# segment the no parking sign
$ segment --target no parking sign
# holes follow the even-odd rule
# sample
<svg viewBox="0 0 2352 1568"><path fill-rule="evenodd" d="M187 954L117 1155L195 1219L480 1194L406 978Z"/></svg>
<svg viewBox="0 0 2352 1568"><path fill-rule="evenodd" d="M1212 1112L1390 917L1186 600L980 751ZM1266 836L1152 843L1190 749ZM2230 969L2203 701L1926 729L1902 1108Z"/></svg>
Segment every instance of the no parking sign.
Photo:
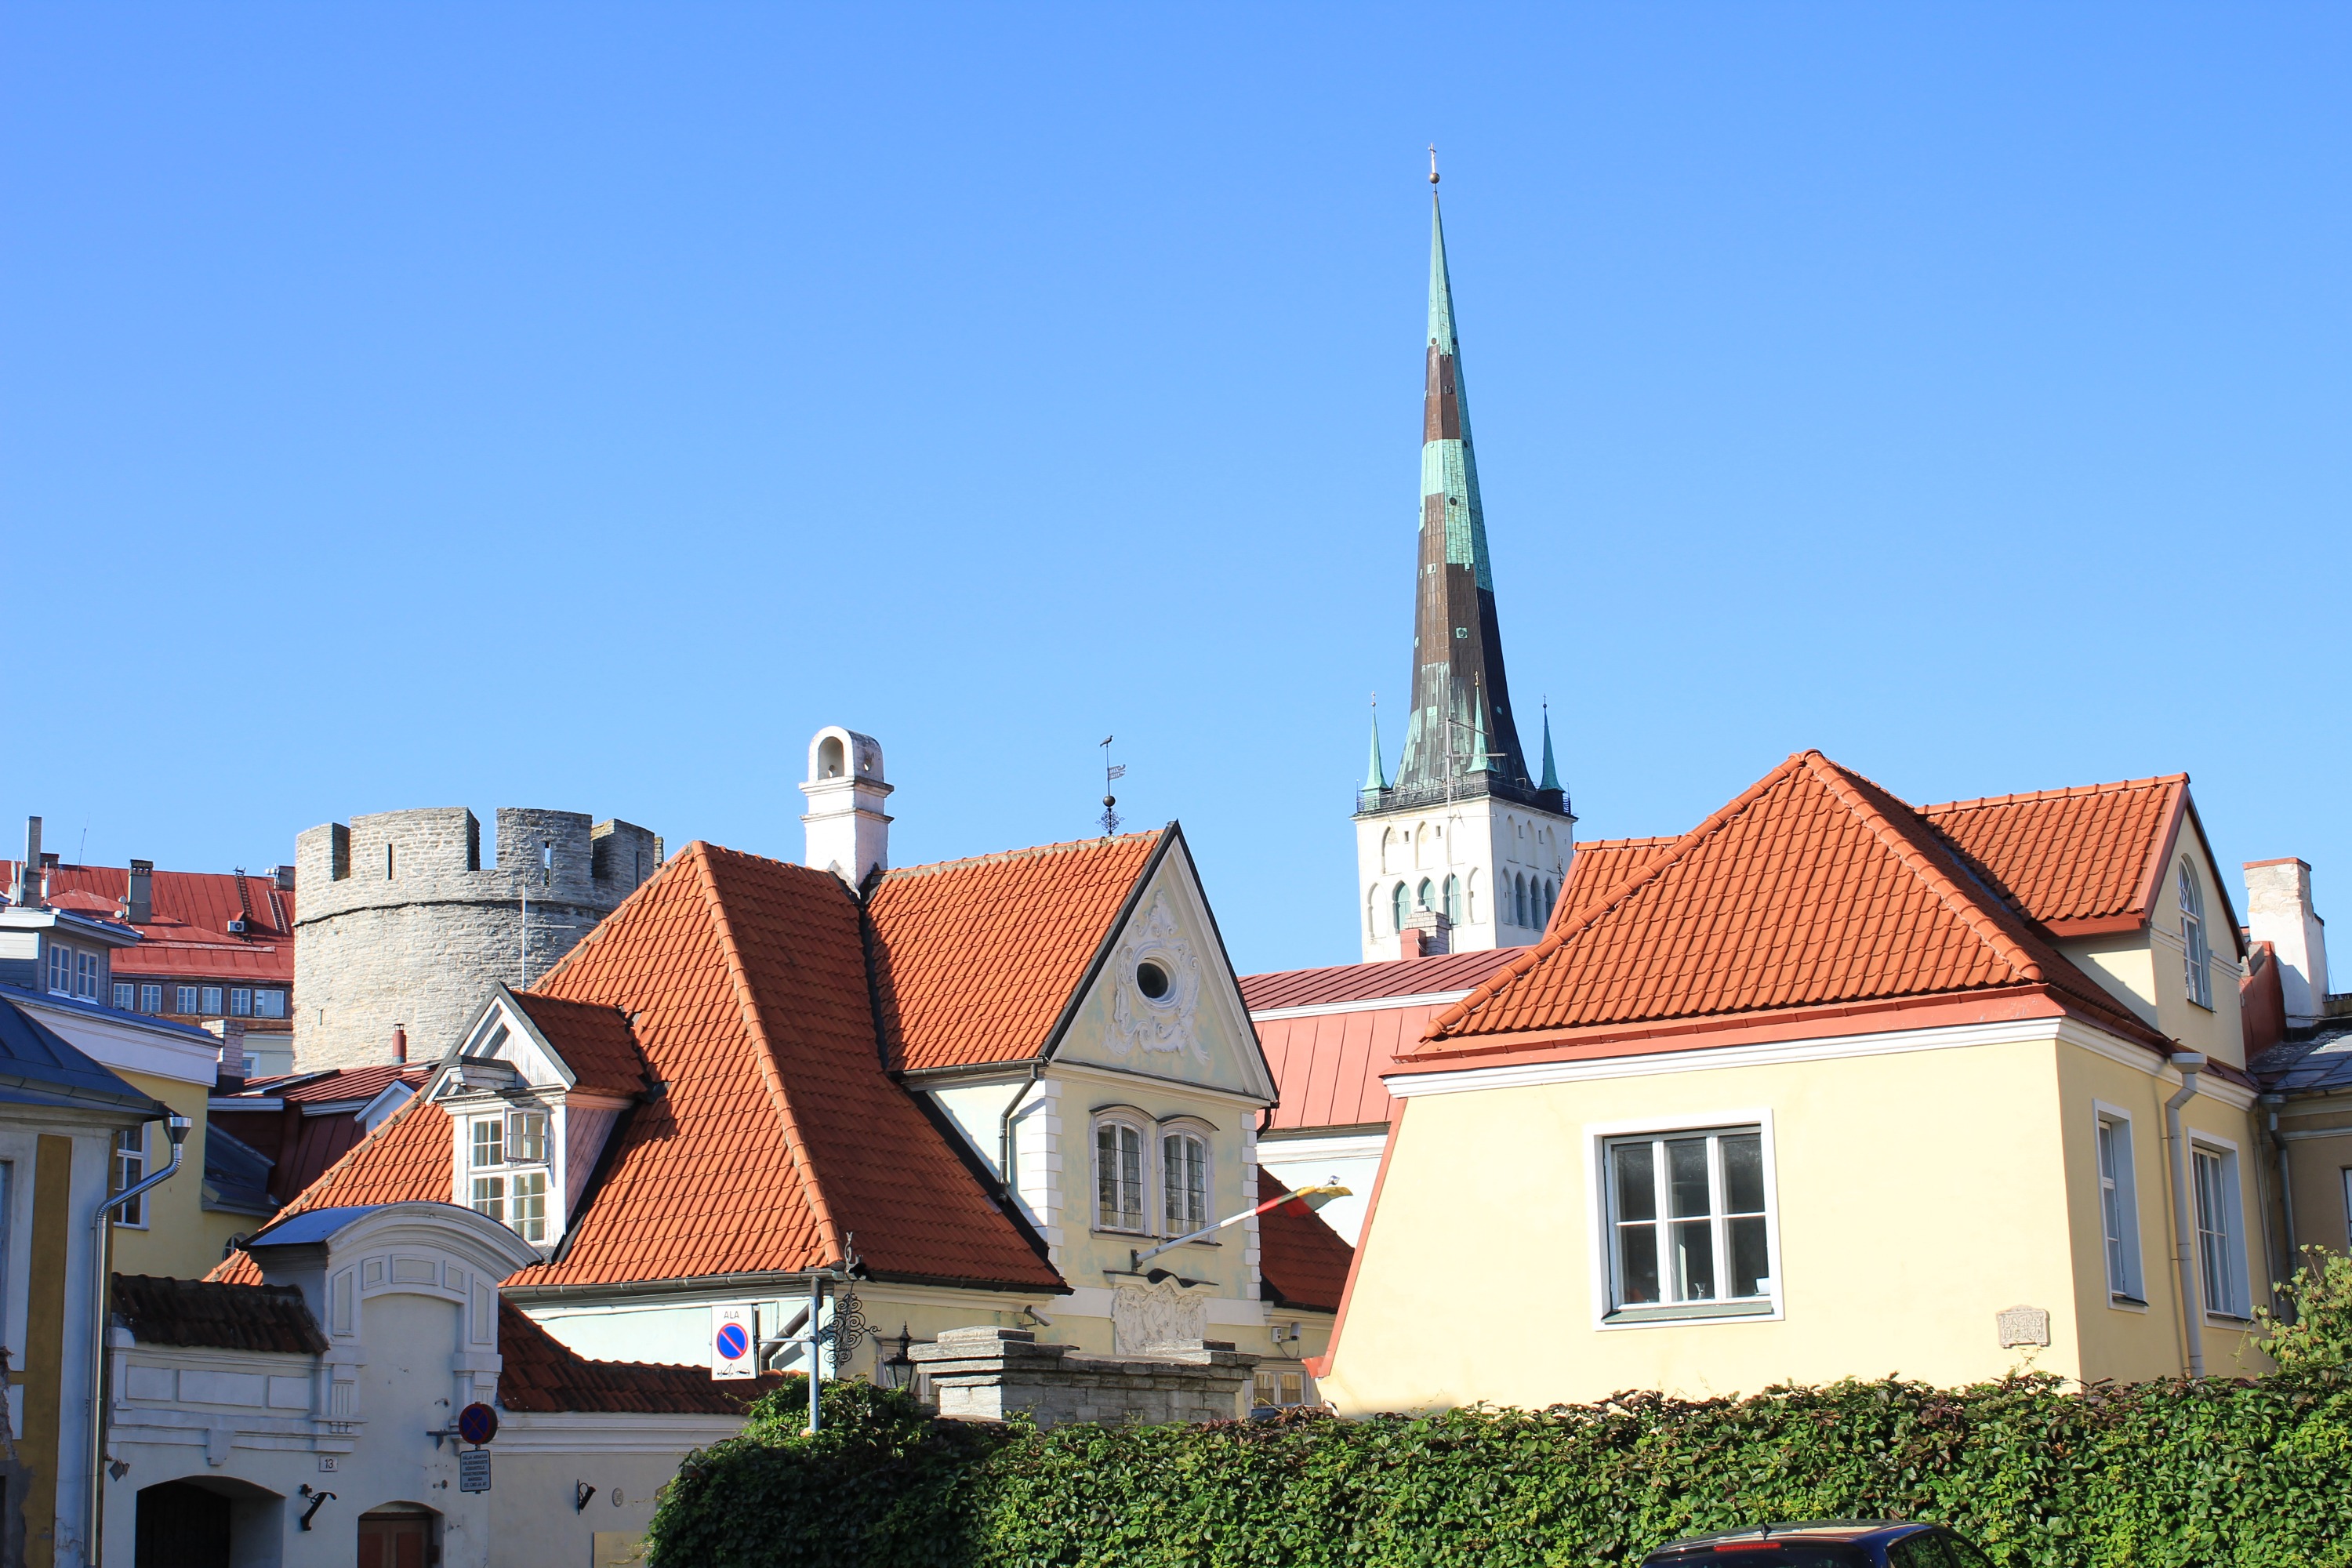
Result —
<svg viewBox="0 0 2352 1568"><path fill-rule="evenodd" d="M710 1341L710 1373L714 1380L756 1378L754 1308L749 1304L714 1305Z"/></svg>

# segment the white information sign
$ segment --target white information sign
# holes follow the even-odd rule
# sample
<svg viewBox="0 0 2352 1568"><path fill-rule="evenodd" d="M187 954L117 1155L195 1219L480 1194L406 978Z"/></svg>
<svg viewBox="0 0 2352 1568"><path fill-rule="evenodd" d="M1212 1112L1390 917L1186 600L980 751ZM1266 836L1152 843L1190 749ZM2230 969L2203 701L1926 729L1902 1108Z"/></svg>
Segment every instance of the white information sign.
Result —
<svg viewBox="0 0 2352 1568"><path fill-rule="evenodd" d="M491 1489L491 1456L488 1451L477 1449L460 1451L459 1457L459 1489L463 1492L485 1492Z"/></svg>
<svg viewBox="0 0 2352 1568"><path fill-rule="evenodd" d="M754 1308L751 1304L730 1304L713 1306L709 1347L709 1367L713 1380L751 1379L758 1376Z"/></svg>

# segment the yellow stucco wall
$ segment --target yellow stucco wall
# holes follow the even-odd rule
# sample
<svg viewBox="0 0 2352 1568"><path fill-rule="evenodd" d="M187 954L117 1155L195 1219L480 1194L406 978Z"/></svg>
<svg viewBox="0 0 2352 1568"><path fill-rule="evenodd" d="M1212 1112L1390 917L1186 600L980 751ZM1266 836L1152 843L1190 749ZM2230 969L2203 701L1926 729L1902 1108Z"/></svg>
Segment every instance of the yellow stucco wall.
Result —
<svg viewBox="0 0 2352 1568"><path fill-rule="evenodd" d="M1345 1411L1427 1407L1484 1400L1531 1407L1642 1387L1700 1395L1888 1373L1956 1385L2030 1365L2070 1376L2145 1377L2178 1373L2182 1361L2168 1283L2171 1266L2160 1108L2172 1085L2060 1041L2048 1037L1814 1061L1780 1062L1413 1097L1400 1122L1326 1391ZM1606 1287L1599 1247L1593 1129L1624 1123L1701 1129L1768 1119L1778 1221L1780 1317L1633 1326L1599 1324ZM2146 1313L2107 1307L2090 1107L2095 1097L2126 1100L2137 1118L2141 1245L2152 1296ZM2017 1304L2048 1309L2053 1342L2045 1350L2002 1349L1994 1317ZM2187 1120L2253 1149L2244 1113L2200 1099ZM1476 1269L1478 1314L1498 1332L1456 1333L1466 1268ZM2235 1371L2239 1332L2208 1331L2210 1371ZM2245 1237L2260 1259L2254 1187L2243 1181Z"/></svg>
<svg viewBox="0 0 2352 1568"><path fill-rule="evenodd" d="M194 1121L184 1145L181 1170L169 1181L145 1194L146 1223L143 1228L117 1225L113 1230L113 1270L121 1273L199 1278L221 1260L220 1247L226 1235L214 1222L225 1216L207 1215L202 1208L204 1156L209 1086L117 1068L118 1076ZM160 1122L150 1125L148 1170L160 1170L169 1156L169 1144ZM252 1230L262 1222L243 1218L236 1229Z"/></svg>
<svg viewBox="0 0 2352 1568"><path fill-rule="evenodd" d="M2352 1244L2352 1213L2347 1213L2347 1172L2352 1170L2352 1094L2294 1100L2280 1108L2281 1129L2286 1135L2294 1203L2297 1246L2321 1246L2341 1252Z"/></svg>

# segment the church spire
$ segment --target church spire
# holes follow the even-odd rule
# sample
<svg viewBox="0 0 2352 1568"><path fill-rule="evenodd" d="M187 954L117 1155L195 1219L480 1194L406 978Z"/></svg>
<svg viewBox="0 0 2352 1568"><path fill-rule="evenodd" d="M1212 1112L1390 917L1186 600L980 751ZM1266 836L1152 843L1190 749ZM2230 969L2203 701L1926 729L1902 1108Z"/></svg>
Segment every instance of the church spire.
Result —
<svg viewBox="0 0 2352 1568"><path fill-rule="evenodd" d="M1543 715L1542 772L1538 788L1546 791L1561 791L1564 795L1564 788L1559 778L1555 763L1552 737L1549 726L1547 702Z"/></svg>
<svg viewBox="0 0 2352 1568"><path fill-rule="evenodd" d="M1505 673L1440 208L1433 190L1420 536L1412 698L1396 787L1402 790L1472 779L1509 795L1538 791L1519 742Z"/></svg>
<svg viewBox="0 0 2352 1568"><path fill-rule="evenodd" d="M1367 792L1386 791L1390 786L1390 781L1386 773L1379 730L1377 702L1375 699L1372 708L1368 771L1362 789Z"/></svg>

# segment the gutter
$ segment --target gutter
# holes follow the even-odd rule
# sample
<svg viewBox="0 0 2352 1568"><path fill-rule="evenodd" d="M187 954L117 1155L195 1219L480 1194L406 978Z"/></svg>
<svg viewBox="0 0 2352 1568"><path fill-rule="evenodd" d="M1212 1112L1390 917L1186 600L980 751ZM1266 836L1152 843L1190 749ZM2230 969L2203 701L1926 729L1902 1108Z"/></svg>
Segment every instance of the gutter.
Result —
<svg viewBox="0 0 2352 1568"><path fill-rule="evenodd" d="M102 1478L105 1460L105 1414L103 1378L107 1337L111 1315L108 1306L109 1280L108 1226L113 1211L172 1178L181 1168L184 1140L194 1125L189 1118L174 1113L163 1119L172 1152L166 1165L122 1192L101 1198L91 1215L92 1273L92 1359L89 1378L89 1422L83 1548L86 1568L100 1568L102 1512ZM113 1155L110 1148L108 1178L110 1182Z"/></svg>
<svg viewBox="0 0 2352 1568"><path fill-rule="evenodd" d="M2198 1075L2208 1060L2200 1052L2175 1051L2169 1061L2182 1075L2181 1088L2165 1103L2168 1138L2170 1143L2170 1163L2179 1291L2181 1303L2189 1378L2200 1380L2205 1374L2201 1336L2201 1304L2199 1298L2192 1190L2189 1186L2189 1157L2179 1111L2196 1095Z"/></svg>

